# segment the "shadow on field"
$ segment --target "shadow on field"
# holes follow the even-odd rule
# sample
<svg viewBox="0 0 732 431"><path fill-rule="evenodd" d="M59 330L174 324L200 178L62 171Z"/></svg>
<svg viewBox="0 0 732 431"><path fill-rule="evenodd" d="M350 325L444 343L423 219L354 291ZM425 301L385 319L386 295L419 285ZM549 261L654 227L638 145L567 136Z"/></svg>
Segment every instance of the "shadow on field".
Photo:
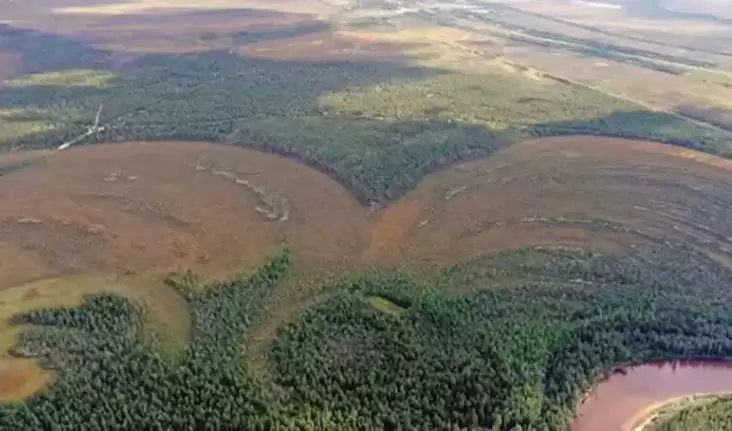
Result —
<svg viewBox="0 0 732 431"><path fill-rule="evenodd" d="M549 122L530 126L526 130L535 137L552 136L575 135L587 135L610 136L622 138L644 140L653 140L693 149L725 157L732 157L732 145L728 139L723 139L712 129L694 124L672 115L653 111L635 110L634 111L616 112L606 116L589 120Z"/></svg>
<svg viewBox="0 0 732 431"><path fill-rule="evenodd" d="M485 127L443 119L429 118L394 120L348 117L332 113L318 101L322 95L356 86L372 85L396 79L419 80L444 72L438 69L411 66L407 60L350 60L306 61L282 60L236 55L226 51L210 51L182 55L150 54L140 56L131 64L114 72L114 77L101 86L35 84L8 86L0 93L0 109L11 109L2 121L22 127L23 122L49 124L46 131L0 137L8 148L53 148L85 132L100 105L104 105L101 122L107 131L82 142L179 139L224 141L253 147L299 159L324 171L352 190L363 203L389 201L401 195L426 174L449 163L488 154L498 146L496 135ZM66 38L4 27L0 47L20 53L24 59L25 73L51 69L61 75L70 69L89 68L108 73L113 53L96 49ZM280 34L289 37L304 31L322 31L321 26L295 26ZM237 35L249 41L276 36L266 32ZM55 52L55 57L42 58L40 49Z"/></svg>
<svg viewBox="0 0 732 431"><path fill-rule="evenodd" d="M728 137L665 113L637 110L617 112L594 119L537 123L537 118L552 117L539 108L518 110L511 116L522 120L498 131L467 115L477 106L470 102L467 111L440 109L440 103L471 100L470 94L484 91L482 86L457 95L450 86L432 88L421 83L452 71L411 65L410 59L286 60L234 54L230 49L182 54L157 53L141 55L120 69L112 67L115 54L62 37L4 27L0 28L0 50L11 50L23 56L24 72L50 71L52 78L36 77L2 88L0 100L0 148L55 148L86 133L102 104L101 124L105 131L79 140L78 144L135 140L187 140L216 141L256 148L300 160L328 174L350 190L365 205L377 208L400 197L429 173L454 163L485 156L523 137L585 134L656 140L727 156L732 155ZM497 97L476 99L487 119L504 111L505 93L509 91L486 75L480 82ZM558 109L557 117L572 118L596 107L579 96ZM297 24L279 34L290 39L301 32L322 31L322 27L304 28ZM242 36L245 40L277 37L269 29L261 33ZM374 100L356 97L362 89L378 95ZM333 92L343 95L335 105L327 100ZM340 109L357 99L358 110ZM408 89L399 96L389 90L401 86ZM531 90L522 88L520 96L532 95ZM506 85L521 86L520 80Z"/></svg>

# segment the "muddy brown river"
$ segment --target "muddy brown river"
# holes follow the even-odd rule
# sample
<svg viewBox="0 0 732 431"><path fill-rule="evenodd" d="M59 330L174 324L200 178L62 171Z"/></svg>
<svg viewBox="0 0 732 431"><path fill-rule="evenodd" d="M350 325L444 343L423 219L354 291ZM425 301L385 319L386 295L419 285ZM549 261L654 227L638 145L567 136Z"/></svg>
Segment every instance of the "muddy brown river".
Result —
<svg viewBox="0 0 732 431"><path fill-rule="evenodd" d="M672 400L695 395L732 393L732 362L693 360L683 361L649 363L626 368L623 373L617 372L601 381L580 407L578 415L571 424L569 431L632 431L641 424L656 409Z"/></svg>

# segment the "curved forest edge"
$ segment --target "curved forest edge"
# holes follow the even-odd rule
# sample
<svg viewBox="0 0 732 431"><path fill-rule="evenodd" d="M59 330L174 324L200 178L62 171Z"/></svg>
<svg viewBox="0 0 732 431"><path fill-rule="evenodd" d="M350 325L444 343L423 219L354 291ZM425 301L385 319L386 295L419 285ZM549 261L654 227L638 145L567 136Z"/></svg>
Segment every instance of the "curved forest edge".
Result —
<svg viewBox="0 0 732 431"><path fill-rule="evenodd" d="M732 408L732 394L713 394L709 395L699 395L671 401L660 406L648 415L645 421L639 424L637 429L641 431L695 431L712 430L727 431L732 430L732 421L729 417L730 408Z"/></svg>
<svg viewBox="0 0 732 431"><path fill-rule="evenodd" d="M429 173L460 162L487 156L526 137L592 135L659 141L727 157L732 156L732 134L708 128L586 88L549 79L539 81L489 65L479 72L410 63L414 59L305 61L268 59L219 51L185 54L144 54L121 69L113 67L113 52L96 49L76 40L43 33L0 27L0 47L22 54L25 73L0 83L0 139L2 150L29 148L55 148L70 143L77 145L96 142L180 140L217 141L238 144L297 159L324 172L351 190L363 204L386 204L404 195ZM91 128L98 112L100 116L99 128ZM44 57L38 52L53 52L52 57Z"/></svg>
<svg viewBox="0 0 732 431"><path fill-rule="evenodd" d="M297 152L266 144L257 145L244 142L219 141L215 140L180 137L153 140L149 139L144 141L154 146L155 142L169 142L173 140L221 145L229 145L282 157L297 162L321 172L340 185L352 195L362 206L377 211L385 208L406 195L430 175L452 169L459 165L489 158L494 153L477 154L455 159L440 165L431 167L424 172L407 188L385 201L373 198L369 193L359 189L354 184L353 180L343 175L334 167L314 158L307 158ZM678 142L659 139L654 140L649 138L631 134L575 134L570 130L565 134L537 135L533 137L511 140L502 140L495 151L529 140L553 137L580 138L592 139L598 137L612 138L638 142L655 143L675 146L689 149L732 161L732 156L724 156ZM40 162L54 154L45 149L30 149L31 152L39 152L38 156L19 161L0 163L0 178ZM93 145L111 145L129 142L143 142L136 139L134 140L106 141L97 143Z"/></svg>
<svg viewBox="0 0 732 431"><path fill-rule="evenodd" d="M15 323L29 325L16 349L41 358L45 365L59 371L56 385L20 404L0 405L0 423L18 430L55 427L79 429L214 428L274 429L457 429L464 428L560 430L567 426L584 394L617 363L640 363L655 358L732 357L732 299L728 287L732 282L732 272L683 244L643 247L624 254L562 247L532 247L489 255L443 269L437 277L424 280L405 270L364 270L333 280L328 297L300 313L294 321L282 327L269 355L263 378L253 374L246 346L248 332L266 312L271 294L288 272L292 261L286 249L273 254L268 263L249 278L214 284L201 292L180 288L193 313L193 334L189 347L175 358L161 353L154 340L144 336L142 310L133 302L113 295L90 296L82 307L38 310L15 317Z"/></svg>

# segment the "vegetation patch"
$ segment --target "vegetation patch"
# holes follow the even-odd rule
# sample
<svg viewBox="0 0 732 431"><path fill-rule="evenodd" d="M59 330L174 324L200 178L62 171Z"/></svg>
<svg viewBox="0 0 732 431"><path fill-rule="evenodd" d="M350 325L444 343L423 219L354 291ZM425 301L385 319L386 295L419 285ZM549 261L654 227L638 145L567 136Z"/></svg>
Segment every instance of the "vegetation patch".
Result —
<svg viewBox="0 0 732 431"><path fill-rule="evenodd" d="M374 308L382 312L396 316L399 316L406 312L407 310L388 299L380 296L373 296L368 298L368 300Z"/></svg>
<svg viewBox="0 0 732 431"><path fill-rule="evenodd" d="M530 249L483 258L449 269L430 287L415 280L373 276L354 280L341 286L344 291L303 314L296 322L284 328L270 358L275 381L289 390L296 404L309 411L328 412L335 426L344 429L441 429L477 427L491 429L565 429L582 394L614 364L643 361L654 357L725 356L732 352L729 338L728 305L719 299L720 287L732 283L732 274L697 252L682 248L650 248L625 256L592 251L565 249ZM399 318L377 310L362 299L382 292L407 296L412 304ZM510 273L524 281L491 289L495 273ZM476 293L457 293L468 285L482 286Z"/></svg>
<svg viewBox="0 0 732 431"><path fill-rule="evenodd" d="M28 357L41 357L46 366L59 369L59 378L52 388L33 397L25 404L3 405L0 409L0 424L11 429L65 428L82 429L144 429L158 427L179 429L220 427L257 430L273 429L276 420L270 399L274 394L263 391L250 375L247 363L241 360L240 342L250 324L261 312L268 293L290 268L288 253L284 252L277 255L248 279L216 284L201 293L185 292L193 314L193 331L191 343L180 357L170 358L160 354L155 345L143 335L141 310L137 304L117 296L93 296L76 308L46 308L14 316L14 323L31 324L33 328L23 333L21 342L13 351Z"/></svg>
<svg viewBox="0 0 732 431"><path fill-rule="evenodd" d="M250 328L266 310L276 286L291 266L288 252L277 253L248 279L215 284L202 291L183 290L193 317L192 342L176 357L161 354L156 342L144 336L139 305L116 296L94 296L77 308L47 308L16 315L12 322L35 325L24 333L12 352L29 357L41 357L45 366L60 370L55 385L22 404L0 407L0 423L18 430L52 426L73 428L224 427L255 429L372 429L476 427L502 429L563 429L574 414L575 405L596 380L616 364L639 362L658 357L716 357L732 355L729 288L732 272L699 253L680 244L642 249L626 255L580 249L532 248L483 257L448 269L431 281L420 280L405 272L367 272L340 279L331 289L332 294L283 328L270 356L268 372L263 380L252 374L246 343ZM512 285L496 284L496 276L516 278ZM389 298L389 312L383 311L384 298Z"/></svg>
<svg viewBox="0 0 732 431"><path fill-rule="evenodd" d="M141 322L145 329L145 336L155 340L166 352L175 352L185 347L190 339L190 320L187 306L180 296L174 291L159 283L132 277L75 276L70 277L42 280L23 285L3 289L0 293L0 353L0 375L7 384L0 385L0 400L7 402L18 402L45 387L56 377L52 370L42 368L37 361L10 356L8 353L27 327L12 325L12 319L14 315L42 308L79 306L87 295L99 294L120 295L138 304L144 313Z"/></svg>
<svg viewBox="0 0 732 431"><path fill-rule="evenodd" d="M159 54L142 55L100 87L98 78L113 76L106 65L110 54L56 36L6 29L8 45L21 52L31 71L43 67L43 74L17 76L16 82L47 82L43 85L15 86L0 93L0 107L17 111L24 121L8 117L0 120L10 131L0 138L5 147L56 147L86 133L99 107L104 104L100 125L104 130L80 140L78 144L102 141L184 139L225 141L291 156L325 171L352 190L363 203L385 203L400 197L426 174L454 162L484 156L525 136L591 134L653 139L729 156L730 134L699 126L667 114L648 111L635 105L570 83L503 72L500 65L486 62L481 72L460 73L432 66L415 66L409 58L336 60L281 60L237 55L225 50L181 55ZM79 74L85 63L70 65L59 60L35 59L39 44L63 52L96 62L94 75ZM307 24L286 31L324 32ZM246 39L259 37L249 33L237 37ZM79 85L69 87L69 79Z"/></svg>
<svg viewBox="0 0 732 431"><path fill-rule="evenodd" d="M728 431L732 430L732 418L729 414L732 410L732 399L728 397L715 396L697 397L682 403L676 403L671 406L664 408L657 414L657 418L645 427L645 431L704 431L709 430Z"/></svg>
<svg viewBox="0 0 732 431"><path fill-rule="evenodd" d="M732 134L625 100L466 47L463 31L431 32L432 41L403 55L356 55L368 46L335 37L331 23L266 15L278 25L209 31L219 15L210 13L200 26L175 33L182 15L168 14L168 26L151 45L167 40L184 54L142 52L155 16L118 19L120 27L141 20L148 33L121 28L120 50L138 38L135 56L95 48L80 40L0 24L0 53L12 53L14 79L4 81L0 95L0 150L63 147L41 170L28 169L0 180L4 216L0 221L0 283L19 277L97 270L155 273L177 271L166 284L105 278L46 281L0 291L0 346L14 356L0 359L0 427L11 429L225 429L268 430L565 429L583 396L601 376L619 365L657 358L732 357L732 270L722 265L730 252L728 164L714 158L713 163L681 162L680 156L702 160L695 152L641 142L579 138L517 143L528 136L602 135L658 141L732 158ZM714 63L551 33L507 22L493 22L516 41L639 66L674 75ZM305 268L352 268L354 262L383 263L394 257L440 262L474 258L442 269L429 281L406 271L376 270L339 276L319 287L282 283L293 267L289 250L264 258L263 251L284 237ZM433 180L375 218L322 174L261 152L277 153L307 163L335 178L374 211L400 198L431 172L462 161L492 155L490 162L464 165ZM254 329L270 313L285 323L263 361L263 347L251 345ZM602 235L628 247L616 252L580 247L532 247L486 255L484 251L541 243L585 244ZM173 3L163 0L69 9L65 12L134 12ZM324 52L319 61L304 55L278 55L276 49L291 40ZM376 19L379 26L404 10L377 0L358 7L384 9ZM294 298L310 307L289 320L269 308L277 300L296 312ZM67 150L68 145L130 140L157 141L156 145L123 144ZM301 3L248 0L246 7L306 8ZM216 141L261 150L248 151L163 140ZM207 279L263 263L258 269L228 282ZM421 42L425 32L414 27L391 37ZM433 13L419 10L400 22L418 22ZM22 161L0 166L0 176L24 166ZM348 29L350 9L336 15Z"/></svg>
<svg viewBox="0 0 732 431"><path fill-rule="evenodd" d="M113 73L104 70L72 69L71 70L55 71L25 75L21 77L7 80L1 83L6 87L49 86L72 87L103 87L109 84L115 77Z"/></svg>

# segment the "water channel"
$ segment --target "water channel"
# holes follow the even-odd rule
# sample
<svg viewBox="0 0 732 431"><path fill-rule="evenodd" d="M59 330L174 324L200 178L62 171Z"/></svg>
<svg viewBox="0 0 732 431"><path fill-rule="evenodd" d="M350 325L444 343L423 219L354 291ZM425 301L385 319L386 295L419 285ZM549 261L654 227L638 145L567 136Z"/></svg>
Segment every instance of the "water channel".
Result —
<svg viewBox="0 0 732 431"><path fill-rule="evenodd" d="M671 401L694 395L732 393L732 363L728 362L707 360L688 360L690 361L656 362L632 366L615 372L603 379L589 395L580 407L578 415L570 425L570 431L634 431L654 410Z"/></svg>

